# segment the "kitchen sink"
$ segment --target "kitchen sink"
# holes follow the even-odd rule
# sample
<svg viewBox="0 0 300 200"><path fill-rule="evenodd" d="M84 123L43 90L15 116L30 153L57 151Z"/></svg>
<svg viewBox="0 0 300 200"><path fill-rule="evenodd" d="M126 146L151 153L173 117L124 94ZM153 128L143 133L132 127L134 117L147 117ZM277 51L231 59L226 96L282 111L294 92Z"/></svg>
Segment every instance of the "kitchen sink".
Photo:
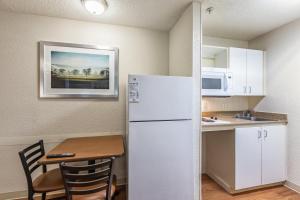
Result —
<svg viewBox="0 0 300 200"><path fill-rule="evenodd" d="M242 116L237 116L234 118L247 120L254 121L272 121L272 120L264 118L256 117Z"/></svg>
<svg viewBox="0 0 300 200"><path fill-rule="evenodd" d="M253 120L251 119L253 121L272 121L270 119L260 118L254 118Z"/></svg>

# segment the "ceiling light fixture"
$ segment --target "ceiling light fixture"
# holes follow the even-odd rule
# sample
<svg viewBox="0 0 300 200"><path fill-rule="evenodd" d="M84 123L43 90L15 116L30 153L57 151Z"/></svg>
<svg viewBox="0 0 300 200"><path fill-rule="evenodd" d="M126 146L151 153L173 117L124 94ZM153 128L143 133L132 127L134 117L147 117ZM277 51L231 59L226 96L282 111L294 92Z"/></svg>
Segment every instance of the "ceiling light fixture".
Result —
<svg viewBox="0 0 300 200"><path fill-rule="evenodd" d="M94 15L99 15L103 13L108 7L108 5L106 1L107 0L81 0L82 2L82 3L86 9L88 11Z"/></svg>

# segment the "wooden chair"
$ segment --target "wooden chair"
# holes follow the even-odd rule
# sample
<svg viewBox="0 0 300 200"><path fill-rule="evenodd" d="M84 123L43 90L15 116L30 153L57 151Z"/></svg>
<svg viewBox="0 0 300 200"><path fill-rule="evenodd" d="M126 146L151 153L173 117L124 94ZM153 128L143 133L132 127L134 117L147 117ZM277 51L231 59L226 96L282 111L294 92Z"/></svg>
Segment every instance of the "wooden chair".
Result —
<svg viewBox="0 0 300 200"><path fill-rule="evenodd" d="M115 158L113 157L102 160L98 163L91 164L90 162L86 165L76 165L68 163L61 163L60 166L64 182L66 192L67 200L109 200L113 199L116 189L116 177L112 173L112 169Z"/></svg>
<svg viewBox="0 0 300 200"><path fill-rule="evenodd" d="M45 200L46 198L46 193L60 190L64 189L63 179L62 181L61 173L59 168L53 170L47 171L47 166L38 164L37 162L41 157L45 155L43 140L42 140L30 146L19 152L19 154L26 177L27 181L28 189L28 200L33 200L34 193L42 193L42 199ZM32 177L32 173L42 166L42 174L37 177L33 182Z"/></svg>

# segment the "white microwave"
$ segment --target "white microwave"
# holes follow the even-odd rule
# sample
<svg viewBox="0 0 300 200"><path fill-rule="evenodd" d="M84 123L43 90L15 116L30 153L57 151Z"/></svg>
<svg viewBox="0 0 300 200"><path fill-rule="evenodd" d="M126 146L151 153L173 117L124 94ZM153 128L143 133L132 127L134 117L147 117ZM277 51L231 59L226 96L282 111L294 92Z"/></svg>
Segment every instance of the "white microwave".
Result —
<svg viewBox="0 0 300 200"><path fill-rule="evenodd" d="M222 97L231 96L232 88L232 77L231 73L227 72L203 71L205 72L202 72L202 90L201 92L202 96L209 96Z"/></svg>

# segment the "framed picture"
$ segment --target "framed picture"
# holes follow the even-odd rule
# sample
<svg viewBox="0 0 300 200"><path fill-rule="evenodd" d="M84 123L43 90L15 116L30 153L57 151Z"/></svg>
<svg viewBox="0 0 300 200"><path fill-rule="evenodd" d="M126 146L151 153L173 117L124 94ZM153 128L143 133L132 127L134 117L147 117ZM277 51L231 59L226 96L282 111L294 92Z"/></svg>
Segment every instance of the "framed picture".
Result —
<svg viewBox="0 0 300 200"><path fill-rule="evenodd" d="M119 85L118 76L118 49L116 48L87 45L64 43L42 41L40 44L40 98L95 98L102 97L117 98L118 96Z"/></svg>

